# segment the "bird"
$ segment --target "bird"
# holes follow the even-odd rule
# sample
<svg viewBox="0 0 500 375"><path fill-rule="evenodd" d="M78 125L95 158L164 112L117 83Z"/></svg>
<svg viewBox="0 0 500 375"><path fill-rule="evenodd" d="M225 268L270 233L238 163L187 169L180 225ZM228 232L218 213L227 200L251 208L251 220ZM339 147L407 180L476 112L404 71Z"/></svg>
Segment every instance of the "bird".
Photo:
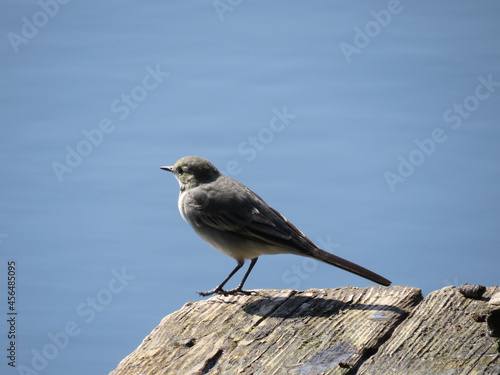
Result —
<svg viewBox="0 0 500 375"><path fill-rule="evenodd" d="M219 285L207 292L198 292L200 296L221 295L250 294L243 287L259 256L265 254L292 254L315 259L350 272L384 286L389 286L391 281L363 267L321 249L308 238L279 212L271 207L259 196L243 184L223 174L209 160L196 156L186 156L177 161L174 165L160 167L161 169L172 173L180 185L178 208L182 217L204 241L220 252L236 260L237 265ZM249 258L250 264L239 285L235 289L225 290L224 286L244 264Z"/></svg>

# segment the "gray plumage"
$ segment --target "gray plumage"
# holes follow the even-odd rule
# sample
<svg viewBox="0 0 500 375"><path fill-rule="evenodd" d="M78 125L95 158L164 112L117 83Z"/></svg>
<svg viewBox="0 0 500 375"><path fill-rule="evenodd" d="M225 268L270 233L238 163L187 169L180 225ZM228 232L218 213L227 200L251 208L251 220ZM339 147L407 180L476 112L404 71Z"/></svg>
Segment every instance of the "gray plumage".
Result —
<svg viewBox="0 0 500 375"><path fill-rule="evenodd" d="M239 264L219 286L208 292L198 292L202 295L219 294L231 294L243 292L242 287L259 256L265 254L293 254L313 258L343 269L383 285L390 285L390 281L377 274L351 262L320 249L280 213L266 204L264 200L244 185L235 180L220 173L208 160L193 155L181 159L172 166L161 168L173 173L180 185L180 192L178 206L182 217L189 223L199 236L217 250L235 259ZM253 260L239 287L229 291L223 289L224 284L240 269L247 258Z"/></svg>

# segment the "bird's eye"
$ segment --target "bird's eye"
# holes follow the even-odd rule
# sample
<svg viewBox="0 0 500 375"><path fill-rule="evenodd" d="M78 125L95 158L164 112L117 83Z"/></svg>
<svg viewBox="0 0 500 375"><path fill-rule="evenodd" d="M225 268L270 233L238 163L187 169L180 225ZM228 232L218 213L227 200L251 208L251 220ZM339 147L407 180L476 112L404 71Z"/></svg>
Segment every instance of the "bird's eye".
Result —
<svg viewBox="0 0 500 375"><path fill-rule="evenodd" d="M177 170L177 173L180 175L182 175L184 172L183 168L181 167L180 166Z"/></svg>

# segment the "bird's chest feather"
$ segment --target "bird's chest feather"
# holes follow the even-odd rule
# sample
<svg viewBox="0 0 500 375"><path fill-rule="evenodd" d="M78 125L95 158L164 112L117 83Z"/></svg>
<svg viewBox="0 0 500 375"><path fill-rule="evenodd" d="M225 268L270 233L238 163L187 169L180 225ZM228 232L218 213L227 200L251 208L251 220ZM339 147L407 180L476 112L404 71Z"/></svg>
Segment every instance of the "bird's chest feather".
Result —
<svg viewBox="0 0 500 375"><path fill-rule="evenodd" d="M178 209L183 219L187 222L189 222L186 215L184 205L184 201L186 197L187 192L185 191L180 191L179 195L178 204Z"/></svg>

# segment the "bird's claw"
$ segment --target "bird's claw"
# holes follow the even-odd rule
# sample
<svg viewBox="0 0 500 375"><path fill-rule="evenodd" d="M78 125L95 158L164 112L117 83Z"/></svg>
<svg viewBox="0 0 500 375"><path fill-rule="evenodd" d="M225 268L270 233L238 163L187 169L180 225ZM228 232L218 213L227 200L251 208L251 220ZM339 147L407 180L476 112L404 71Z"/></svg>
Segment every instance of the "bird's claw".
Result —
<svg viewBox="0 0 500 375"><path fill-rule="evenodd" d="M227 296L230 295L235 295L239 294L250 295L255 294L255 292L251 291L242 290L241 288L236 288L229 290L225 290L221 288L215 288L215 289L205 292L197 292L199 295L204 297L216 294Z"/></svg>

